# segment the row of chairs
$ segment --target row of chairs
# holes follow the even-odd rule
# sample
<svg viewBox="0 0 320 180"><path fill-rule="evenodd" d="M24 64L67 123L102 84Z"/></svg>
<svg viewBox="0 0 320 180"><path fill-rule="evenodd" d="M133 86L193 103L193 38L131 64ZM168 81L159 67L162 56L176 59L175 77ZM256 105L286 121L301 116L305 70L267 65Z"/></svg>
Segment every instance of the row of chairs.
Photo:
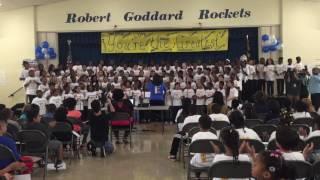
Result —
<svg viewBox="0 0 320 180"><path fill-rule="evenodd" d="M201 168L192 166L189 162L188 171L188 180L193 179L205 179L222 178L251 178L251 162L246 162L238 161L240 162L228 161L222 161L212 165L211 167L203 167ZM313 164L313 165L305 161L286 161L289 167L293 168L294 175L296 179L307 178L320 177L320 161ZM197 140L190 144L188 152L188 156L191 157L195 153L216 153L212 147L211 143L218 145L223 145L217 140ZM194 174L201 173L208 175L203 177L192 176L193 172Z"/></svg>

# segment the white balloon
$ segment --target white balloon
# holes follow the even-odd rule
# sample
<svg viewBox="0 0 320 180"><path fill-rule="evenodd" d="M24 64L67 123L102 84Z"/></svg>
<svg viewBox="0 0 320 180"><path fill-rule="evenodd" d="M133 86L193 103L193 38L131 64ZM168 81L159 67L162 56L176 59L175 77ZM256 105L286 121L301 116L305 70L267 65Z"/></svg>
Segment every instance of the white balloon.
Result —
<svg viewBox="0 0 320 180"><path fill-rule="evenodd" d="M44 55L45 59L49 59L50 57L50 55L48 54L46 54Z"/></svg>
<svg viewBox="0 0 320 180"><path fill-rule="evenodd" d="M41 50L43 54L47 54L48 49L46 48L42 48L42 50Z"/></svg>

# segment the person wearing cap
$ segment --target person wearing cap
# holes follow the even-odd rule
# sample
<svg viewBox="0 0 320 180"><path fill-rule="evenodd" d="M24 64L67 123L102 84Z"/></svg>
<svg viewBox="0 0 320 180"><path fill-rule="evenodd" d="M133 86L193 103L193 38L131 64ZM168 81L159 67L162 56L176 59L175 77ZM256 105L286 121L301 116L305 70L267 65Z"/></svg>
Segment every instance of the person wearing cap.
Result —
<svg viewBox="0 0 320 180"><path fill-rule="evenodd" d="M35 70L32 68L29 69L28 78L27 76L24 82L24 86L26 91L26 101L29 105L36 96L36 92L38 88L38 87L41 83L39 78L37 77L35 77Z"/></svg>

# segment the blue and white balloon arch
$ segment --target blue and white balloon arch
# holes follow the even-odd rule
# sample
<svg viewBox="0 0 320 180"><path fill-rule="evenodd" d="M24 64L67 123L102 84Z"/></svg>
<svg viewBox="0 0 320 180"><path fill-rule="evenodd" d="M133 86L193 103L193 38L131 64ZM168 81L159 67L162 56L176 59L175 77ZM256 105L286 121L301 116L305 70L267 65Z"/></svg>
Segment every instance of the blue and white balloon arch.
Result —
<svg viewBox="0 0 320 180"><path fill-rule="evenodd" d="M276 35L271 35L271 36L267 34L263 34L261 38L262 42L262 51L265 53L274 52L282 49L283 45L281 41L274 36Z"/></svg>
<svg viewBox="0 0 320 180"><path fill-rule="evenodd" d="M47 41L42 41L44 42L41 42L40 46L37 46L35 50L36 59L41 60L55 59L57 56L56 52L55 51L53 47L52 49Z"/></svg>

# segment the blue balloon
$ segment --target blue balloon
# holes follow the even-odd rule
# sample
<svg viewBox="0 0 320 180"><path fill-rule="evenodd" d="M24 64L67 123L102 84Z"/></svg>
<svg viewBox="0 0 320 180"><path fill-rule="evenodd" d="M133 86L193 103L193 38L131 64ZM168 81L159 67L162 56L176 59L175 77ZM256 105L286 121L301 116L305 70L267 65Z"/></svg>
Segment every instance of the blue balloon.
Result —
<svg viewBox="0 0 320 180"><path fill-rule="evenodd" d="M55 53L51 54L48 55L50 55L50 59L55 59L57 56L57 54Z"/></svg>
<svg viewBox="0 0 320 180"><path fill-rule="evenodd" d="M55 53L54 48L48 48L48 54L50 55Z"/></svg>
<svg viewBox="0 0 320 180"><path fill-rule="evenodd" d="M41 44L41 47L44 48L49 48L49 43L47 41L43 41Z"/></svg>
<svg viewBox="0 0 320 180"><path fill-rule="evenodd" d="M270 50L271 49L267 46L264 46L262 49L262 50L264 53L268 53Z"/></svg>
<svg viewBox="0 0 320 180"><path fill-rule="evenodd" d="M37 46L35 52L37 53L41 53L42 49L40 46Z"/></svg>
<svg viewBox="0 0 320 180"><path fill-rule="evenodd" d="M263 35L262 36L262 41L268 41L270 39L269 35L265 34Z"/></svg>
<svg viewBox="0 0 320 180"><path fill-rule="evenodd" d="M274 46L271 46L270 45L269 50L273 52L273 51L277 51L277 45L272 45Z"/></svg>
<svg viewBox="0 0 320 180"><path fill-rule="evenodd" d="M36 53L36 59L40 60L44 59L44 54L42 53Z"/></svg>

